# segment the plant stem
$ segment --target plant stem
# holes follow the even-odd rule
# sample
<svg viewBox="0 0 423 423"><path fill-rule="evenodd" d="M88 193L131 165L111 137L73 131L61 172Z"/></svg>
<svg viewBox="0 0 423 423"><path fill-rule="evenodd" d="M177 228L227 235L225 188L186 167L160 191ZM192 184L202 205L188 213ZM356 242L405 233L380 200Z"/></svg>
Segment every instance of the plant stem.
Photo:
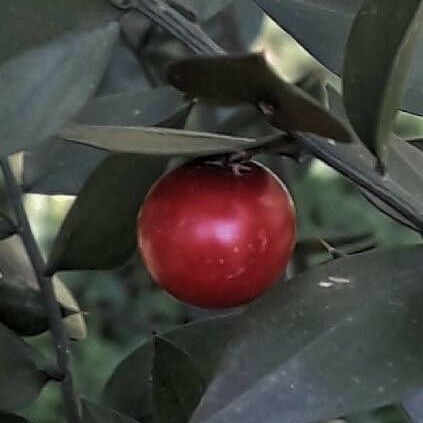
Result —
<svg viewBox="0 0 423 423"><path fill-rule="evenodd" d="M64 401L66 417L69 423L81 423L81 420L78 399L74 389L72 375L70 369L70 356L69 341L64 328L60 306L57 301L51 278L45 275L45 263L30 226L22 200L22 192L11 169L9 162L7 158L2 158L0 161L1 165L7 185L10 198L16 215L17 223L17 232L21 237L36 275L48 317L50 329L55 347L57 360L57 366L61 374L61 387Z"/></svg>

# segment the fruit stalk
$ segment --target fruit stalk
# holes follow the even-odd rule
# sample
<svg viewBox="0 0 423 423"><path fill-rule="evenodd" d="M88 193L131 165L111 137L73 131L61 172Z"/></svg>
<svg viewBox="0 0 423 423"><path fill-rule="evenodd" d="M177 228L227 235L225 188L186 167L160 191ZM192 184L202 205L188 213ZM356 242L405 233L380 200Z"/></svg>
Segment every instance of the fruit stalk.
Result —
<svg viewBox="0 0 423 423"><path fill-rule="evenodd" d="M15 212L17 221L16 232L21 237L36 275L48 317L49 325L56 352L57 366L61 376L61 387L64 403L66 416L68 423L82 423L78 398L74 388L73 378L70 368L70 360L71 356L69 342L62 320L62 316L59 304L57 301L50 275L46 275L45 268L45 263L30 226L22 200L22 192L11 169L7 157L0 160L1 167L3 171L7 186L9 197Z"/></svg>

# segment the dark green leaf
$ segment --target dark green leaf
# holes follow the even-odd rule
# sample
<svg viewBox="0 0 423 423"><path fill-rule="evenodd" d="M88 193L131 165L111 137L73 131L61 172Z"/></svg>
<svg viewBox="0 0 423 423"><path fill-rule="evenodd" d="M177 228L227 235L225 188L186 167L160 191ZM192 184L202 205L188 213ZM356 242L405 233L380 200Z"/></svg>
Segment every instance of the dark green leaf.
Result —
<svg viewBox="0 0 423 423"><path fill-rule="evenodd" d="M319 158L342 173L356 183L369 201L382 211L397 221L417 231L421 230L421 219L419 215L423 202L423 197L420 196L421 190L422 177L419 170L423 164L423 154L415 153L412 146L394 135L393 142L389 144L387 159L387 174L385 178L381 177L375 170L375 160L368 150L360 141L356 140L348 145L322 145L319 141L309 137L303 138L303 145ZM328 86L329 101L331 109L342 120L346 119L342 98L335 90Z"/></svg>
<svg viewBox="0 0 423 423"><path fill-rule="evenodd" d="M206 385L199 370L187 353L180 349L170 342L156 336L154 343L155 351L152 375L153 381L153 397L155 420L160 423L187 423L205 391Z"/></svg>
<svg viewBox="0 0 423 423"><path fill-rule="evenodd" d="M353 414L344 418L347 423L413 423L413 422L402 405L400 404L396 404L394 405L389 405L370 411L365 411Z"/></svg>
<svg viewBox="0 0 423 423"><path fill-rule="evenodd" d="M154 340L151 339L145 342L124 360L119 365L105 387L103 395L103 402L108 405L140 421L151 421L153 417L152 388L151 374L153 370ZM214 373L216 366L227 343L231 336L231 331L238 317L234 314L205 320L182 326L164 333L160 334L160 338L172 343L175 347L184 351L192 362L199 370L204 381L208 382ZM132 388L136 386L136 391Z"/></svg>
<svg viewBox="0 0 423 423"><path fill-rule="evenodd" d="M260 106L272 125L282 130L300 130L306 132L311 132L340 141L350 141L350 135L344 124L326 110L315 100L299 88L282 80L270 67L262 54L252 54L248 55L233 56L199 57L180 60L169 66L168 77L171 84L193 96L210 100L217 103L226 104L236 104L247 102Z"/></svg>
<svg viewBox="0 0 423 423"><path fill-rule="evenodd" d="M84 400L82 403L83 407L82 416L82 423L138 423L130 417L125 416L114 410L108 409L94 404Z"/></svg>
<svg viewBox="0 0 423 423"><path fill-rule="evenodd" d="M24 191L37 192L47 194L76 194L81 189L82 185L98 164L106 157L106 153L97 149L81 145L65 143L57 139L53 139L31 150L24 153L23 173L22 178ZM125 93L98 97L91 100L79 114L77 121L90 124L145 125L175 126L179 127L183 125L191 107L184 100L183 95L168 86L159 88L133 93Z"/></svg>
<svg viewBox="0 0 423 423"><path fill-rule="evenodd" d="M354 18L365 0L283 0L253 0L262 8L284 29L288 32L315 57L331 70L339 74L342 74L343 57L349 33ZM423 106L421 100L421 94L423 86L423 75L421 71L423 64L423 35L419 36L416 51L411 68L411 73L408 79L403 105L405 109L412 113L423 114ZM398 11L403 3L397 1ZM384 45L382 50L388 47Z"/></svg>
<svg viewBox="0 0 423 423"><path fill-rule="evenodd" d="M119 11L109 5L107 1L101 0L2 0L0 10L0 63L24 51L45 43L67 31L78 29L91 29L99 26L104 22L114 19L119 15Z"/></svg>
<svg viewBox="0 0 423 423"><path fill-rule="evenodd" d="M140 205L149 188L165 169L166 161L157 158L125 154L114 154L107 157L87 180L65 219L53 246L49 259L49 267L51 271L85 269L108 269L122 265L135 250L136 240L136 219Z"/></svg>
<svg viewBox="0 0 423 423"><path fill-rule="evenodd" d="M104 73L110 54L112 46L118 34L117 24L111 24L105 27L88 32L68 34L41 48L27 52L0 67L0 90L2 94L0 98L0 153L6 155L29 147L46 140L56 132L60 127L77 113L94 91Z"/></svg>
<svg viewBox="0 0 423 423"><path fill-rule="evenodd" d="M93 98L81 111L76 119L77 123L92 125L111 125L134 126L142 125L147 126L158 122L162 122L171 117L180 111L186 111L188 107L183 94L171 87L165 86L148 90L109 95Z"/></svg>
<svg viewBox="0 0 423 423"><path fill-rule="evenodd" d="M8 413L0 412L0 423L29 423L29 421L22 417L15 415L13 415Z"/></svg>
<svg viewBox="0 0 423 423"><path fill-rule="evenodd" d="M22 187L25 192L38 193L50 195L60 194L75 195L79 192L85 182L99 164L107 157L108 153L99 149L75 143L68 143L58 139L54 138L30 150L23 153Z"/></svg>
<svg viewBox="0 0 423 423"><path fill-rule="evenodd" d="M247 423L261 421L270 423L284 421L303 423L328 419L389 404L414 392L423 384L423 322L421 274L423 270L423 246L411 246L403 248L362 254L336 260L308 271L286 283L277 284L271 291L246 309L220 364L218 371L190 422Z"/></svg>
<svg viewBox="0 0 423 423"><path fill-rule="evenodd" d="M167 156L176 155L186 155L197 156L238 151L262 145L263 141L246 138L240 138L208 133L194 132L183 130L149 127L102 126L71 124L63 128L58 135L64 140L76 142L116 152Z"/></svg>
<svg viewBox="0 0 423 423"><path fill-rule="evenodd" d="M0 323L0 384L2 388L0 391L0 410L16 410L27 406L37 398L41 390L48 380L48 376L39 369L39 357L35 351L13 332Z"/></svg>
<svg viewBox="0 0 423 423"><path fill-rule="evenodd" d="M394 121L399 108L407 75L423 15L423 8L419 0L403 0L400 5L396 0L366 0L362 8L356 16L348 41L344 66L343 85L344 99L347 113L354 129L362 141L367 145L369 149L381 159L385 156L386 145L390 139L393 131Z"/></svg>
<svg viewBox="0 0 423 423"><path fill-rule="evenodd" d="M48 321L37 280L28 256L19 236L16 235L0 242L0 321L14 331L23 336L30 336L37 335L48 330ZM79 308L71 294L59 279L55 279L54 284L64 315L77 312ZM77 313L64 319L69 334L74 338L82 338L85 331L85 324L82 315Z"/></svg>

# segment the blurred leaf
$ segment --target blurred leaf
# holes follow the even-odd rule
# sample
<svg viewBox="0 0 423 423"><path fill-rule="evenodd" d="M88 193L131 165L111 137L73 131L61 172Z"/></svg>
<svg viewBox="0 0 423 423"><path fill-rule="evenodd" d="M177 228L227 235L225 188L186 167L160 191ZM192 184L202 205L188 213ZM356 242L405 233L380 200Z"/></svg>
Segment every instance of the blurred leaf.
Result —
<svg viewBox="0 0 423 423"><path fill-rule="evenodd" d="M103 394L103 402L138 420L145 421L152 421L153 416L152 381L150 376L153 370L154 348L154 338L145 342L119 364L106 385ZM184 325L159 335L161 339L169 342L184 352L191 361L194 366L198 367L202 379L207 382L212 378L217 364L226 345L231 336L231 331L237 319L237 314L233 314L222 317L213 318ZM132 386L138 387L135 391Z"/></svg>
<svg viewBox="0 0 423 423"><path fill-rule="evenodd" d="M82 423L136 423L136 421L113 410L107 409L84 400L82 403L83 404L82 419Z"/></svg>
<svg viewBox="0 0 423 423"><path fill-rule="evenodd" d="M0 423L29 423L29 421L24 418L20 416L14 415L8 413L0 412Z"/></svg>
<svg viewBox="0 0 423 423"><path fill-rule="evenodd" d="M61 130L59 136L65 140L81 143L116 152L157 155L192 155L197 156L238 151L262 145L263 141L246 138L239 138L216 134L150 127L99 126L90 125L70 124Z"/></svg>
<svg viewBox="0 0 423 423"><path fill-rule="evenodd" d="M393 131L394 121L399 108L407 75L423 15L423 8L419 0L404 0L400 4L395 0L366 0L354 21L347 46L344 65L343 88L346 110L352 125L360 138L374 154L383 160L387 144Z"/></svg>
<svg viewBox="0 0 423 423"><path fill-rule="evenodd" d="M319 103L299 88L287 83L277 76L266 61L263 54L250 54L235 56L198 57L180 60L170 65L168 72L168 78L171 84L192 96L207 99L217 103L226 104L236 104L247 102L261 106L265 115L269 116L269 122L274 126L282 130L299 130L316 133L323 136L340 141L350 141L350 135L345 126L337 118L321 107Z"/></svg>
<svg viewBox="0 0 423 423"><path fill-rule="evenodd" d="M332 71L341 75L345 48L354 17L358 12L365 0L283 0L253 0L265 11L284 29L288 32L315 57ZM423 36L420 34L412 63L410 76L407 81L403 107L411 113L423 114L423 105L421 101L421 92L423 88L423 75L421 71L423 64ZM400 9L402 3L397 1L397 8ZM388 45L384 45L382 50L386 49Z"/></svg>
<svg viewBox="0 0 423 423"><path fill-rule="evenodd" d="M370 411L365 411L353 414L353 415L345 417L346 423L413 423L409 416L401 404L397 404L395 405L389 405Z"/></svg>
<svg viewBox="0 0 423 423"><path fill-rule="evenodd" d="M125 154L114 154L107 157L97 168L84 185L82 189L67 215L53 246L49 259L48 267L53 273L60 270L107 269L117 267L123 264L135 250L136 240L136 217L142 201L149 188L165 169L166 161L157 158Z"/></svg>
<svg viewBox="0 0 423 423"><path fill-rule="evenodd" d="M25 53L0 67L0 137L1 141L0 148L1 154L6 155L24 149L48 139L66 122L76 114L94 91L102 77L110 55L111 48L118 34L117 25L112 24L106 27L88 32L67 35L41 48Z"/></svg>
<svg viewBox="0 0 423 423"><path fill-rule="evenodd" d="M97 27L105 22L115 19L120 13L106 1L100 0L2 0L0 11L0 63L15 55L49 41L67 31L78 29L91 29Z"/></svg>
<svg viewBox="0 0 423 423"><path fill-rule="evenodd" d="M0 242L0 321L5 325L22 336L32 336L37 335L48 330L48 321L43 301L40 295L40 289L34 271L22 242L19 236L15 235ZM55 278L54 283L56 289L59 294L58 299L61 305L64 316L80 309L71 294L59 279ZM82 332L85 325L79 313L63 319L69 335L74 336Z"/></svg>
<svg viewBox="0 0 423 423"><path fill-rule="evenodd" d="M37 398L41 390L48 380L47 374L41 371L38 366L39 357L36 352L20 338L6 327L0 324L0 385L3 387L0 391L0 409L8 411L23 408L27 406Z"/></svg>
<svg viewBox="0 0 423 423"><path fill-rule="evenodd" d="M411 246L404 248L362 254L336 260L314 268L286 283L278 284L260 299L248 306L242 315L220 365L219 370L194 414L190 423L204 422L236 423L293 421L303 423L328 419L389 404L415 391L423 384L423 365L421 358L423 351L423 322L421 274L423 270L423 246Z"/></svg>
<svg viewBox="0 0 423 423"><path fill-rule="evenodd" d="M84 316L78 304L65 284L58 278L54 276L52 281L56 297L58 302L65 307L65 314L69 314L63 318L63 323L68 336L72 340L77 341L85 339L87 336L87 329Z"/></svg>
<svg viewBox="0 0 423 423"><path fill-rule="evenodd" d="M180 349L170 342L155 336L154 342L155 354L152 374L153 382L153 399L154 405L155 421L163 423L187 423L198 404L206 388L206 384L202 377L200 372L187 353Z"/></svg>

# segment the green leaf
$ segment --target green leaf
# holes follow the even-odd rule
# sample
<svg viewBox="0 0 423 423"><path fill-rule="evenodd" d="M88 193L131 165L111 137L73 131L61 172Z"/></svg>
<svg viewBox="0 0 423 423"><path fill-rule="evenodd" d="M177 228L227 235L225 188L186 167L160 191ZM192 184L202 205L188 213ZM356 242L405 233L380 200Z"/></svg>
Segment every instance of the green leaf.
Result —
<svg viewBox="0 0 423 423"><path fill-rule="evenodd" d="M113 44L118 36L118 28L116 24L111 24L105 27L88 32L66 35L38 49L27 52L17 57L0 67L0 90L2 94L0 98L0 153L6 155L30 147L48 139L66 122L76 114L94 91L103 76Z"/></svg>
<svg viewBox="0 0 423 423"><path fill-rule="evenodd" d="M41 390L48 380L48 375L39 369L39 357L35 351L13 332L0 323L0 385L3 387L0 391L0 410L15 410L23 408L32 403L38 396Z"/></svg>
<svg viewBox="0 0 423 423"><path fill-rule="evenodd" d="M273 71L262 54L233 55L225 55L213 57L199 57L180 60L170 65L168 72L168 80L172 85L193 96L207 99L220 104L236 104L247 102L260 106L272 125L282 130L300 130L306 132L312 132L339 141L350 141L350 135L344 124L326 110L315 100L299 88L284 81Z"/></svg>
<svg viewBox="0 0 423 423"><path fill-rule="evenodd" d="M423 8L420 0L404 0L400 4L394 0L366 0L356 17L351 31L347 46L344 66L343 87L345 105L348 116L357 134L373 153L383 160L386 153L386 145L390 140L394 125L394 121L399 108L423 13Z"/></svg>
<svg viewBox="0 0 423 423"><path fill-rule="evenodd" d="M174 155L192 155L196 156L232 152L255 147L264 142L248 138L241 138L215 134L163 128L149 127L100 126L71 124L61 130L59 135L62 139L92 146L115 152L169 156Z"/></svg>
<svg viewBox="0 0 423 423"><path fill-rule="evenodd" d="M0 322L22 336L33 336L45 332L48 328L48 320L36 277L27 253L19 236L15 235L0 242ZM64 315L73 314L63 320L70 336L74 338L80 339L86 330L83 317L78 313L79 307L70 292L59 279L55 277L53 281Z"/></svg>
<svg viewBox="0 0 423 423"><path fill-rule="evenodd" d="M163 86L157 88L134 92L128 92L117 94L105 95L91 99L80 112L75 121L79 123L91 125L96 125L149 126L173 117L176 113L189 110L189 106L185 100L184 95L173 88L168 86Z"/></svg>
<svg viewBox="0 0 423 423"><path fill-rule="evenodd" d="M423 295L421 276L423 269L423 246L409 246L390 250L361 254L336 260L308 271L286 283L278 284L260 299L248 306L242 315L220 365L219 370L194 414L190 423L236 423L294 421L298 423L326 420L354 412L378 407L392 403L415 392L423 384L423 312L421 306Z"/></svg>
<svg viewBox="0 0 423 423"><path fill-rule="evenodd" d="M386 174L384 178L375 169L375 159L368 149L357 139L348 144L336 144L324 143L312 136L303 136L301 142L304 148L343 174L352 181L357 184L367 199L383 212L399 222L417 231L423 231L423 197L421 187L423 183L423 176L421 172L423 165L423 153L415 149L415 147L393 135L388 147L386 159ZM345 116L342 99L336 91L329 89L328 91L332 110L343 120Z"/></svg>
<svg viewBox="0 0 423 423"><path fill-rule="evenodd" d="M388 405L384 407L379 408L375 410L359 412L352 415L344 418L347 423L413 423L410 417L404 408L401 404L396 404L394 405Z"/></svg>
<svg viewBox="0 0 423 423"><path fill-rule="evenodd" d="M283 0L254 0L276 23L289 33L307 50L324 65L332 71L342 75L344 55L348 37L354 18L365 0L349 0L345 1L333 0ZM421 93L423 85L423 75L421 71L423 64L423 36L420 35L411 68L411 72L407 82L403 105L406 110L412 113L423 115L423 107L421 99ZM374 50L378 54L389 48L385 44L381 50ZM399 11L403 3L398 1L396 5ZM363 42L363 50L367 46ZM382 29L386 31L387 27Z"/></svg>
<svg viewBox="0 0 423 423"><path fill-rule="evenodd" d="M106 156L106 152L82 145L66 143L57 139L53 139L24 153L22 182L25 191L35 192L47 194L74 194L78 193L86 179ZM135 92L109 95L94 98L83 108L76 119L79 123L97 124L138 125L183 126L190 110L190 105L186 103L183 95L170 87L160 87L154 89Z"/></svg>
<svg viewBox="0 0 423 423"><path fill-rule="evenodd" d="M118 16L120 12L103 0L2 0L0 18L0 64L9 58L45 43L69 30L84 29L92 29Z"/></svg>
<svg viewBox="0 0 423 423"><path fill-rule="evenodd" d="M155 420L160 423L187 423L205 391L206 384L202 377L200 372L190 358L185 352L166 340L156 337L154 341L155 350L152 376L153 380L153 396Z"/></svg>
<svg viewBox="0 0 423 423"><path fill-rule="evenodd" d="M0 423L29 423L29 421L24 418L20 416L15 415L3 412L0 412Z"/></svg>
<svg viewBox="0 0 423 423"><path fill-rule="evenodd" d="M152 379L154 352L154 338L145 342L119 364L106 385L103 394L103 403L108 405L140 421L152 421L153 417ZM192 365L196 367L200 373L199 377L207 383L212 377L226 345L231 336L231 331L236 322L237 314L219 317L191 323L160 334L160 339L170 343L176 348L184 352L184 358L188 359ZM132 388L136 386L136 391Z"/></svg>
<svg viewBox="0 0 423 423"><path fill-rule="evenodd" d="M114 154L107 157L87 180L67 215L53 246L48 263L49 268L53 273L60 270L103 269L109 269L122 265L135 250L136 240L136 219L140 205L149 188L165 169L166 160L138 155L120 154Z"/></svg>
<svg viewBox="0 0 423 423"><path fill-rule="evenodd" d="M136 421L113 410L108 409L94 404L85 400L81 402L83 406L82 417L82 423L137 423Z"/></svg>

